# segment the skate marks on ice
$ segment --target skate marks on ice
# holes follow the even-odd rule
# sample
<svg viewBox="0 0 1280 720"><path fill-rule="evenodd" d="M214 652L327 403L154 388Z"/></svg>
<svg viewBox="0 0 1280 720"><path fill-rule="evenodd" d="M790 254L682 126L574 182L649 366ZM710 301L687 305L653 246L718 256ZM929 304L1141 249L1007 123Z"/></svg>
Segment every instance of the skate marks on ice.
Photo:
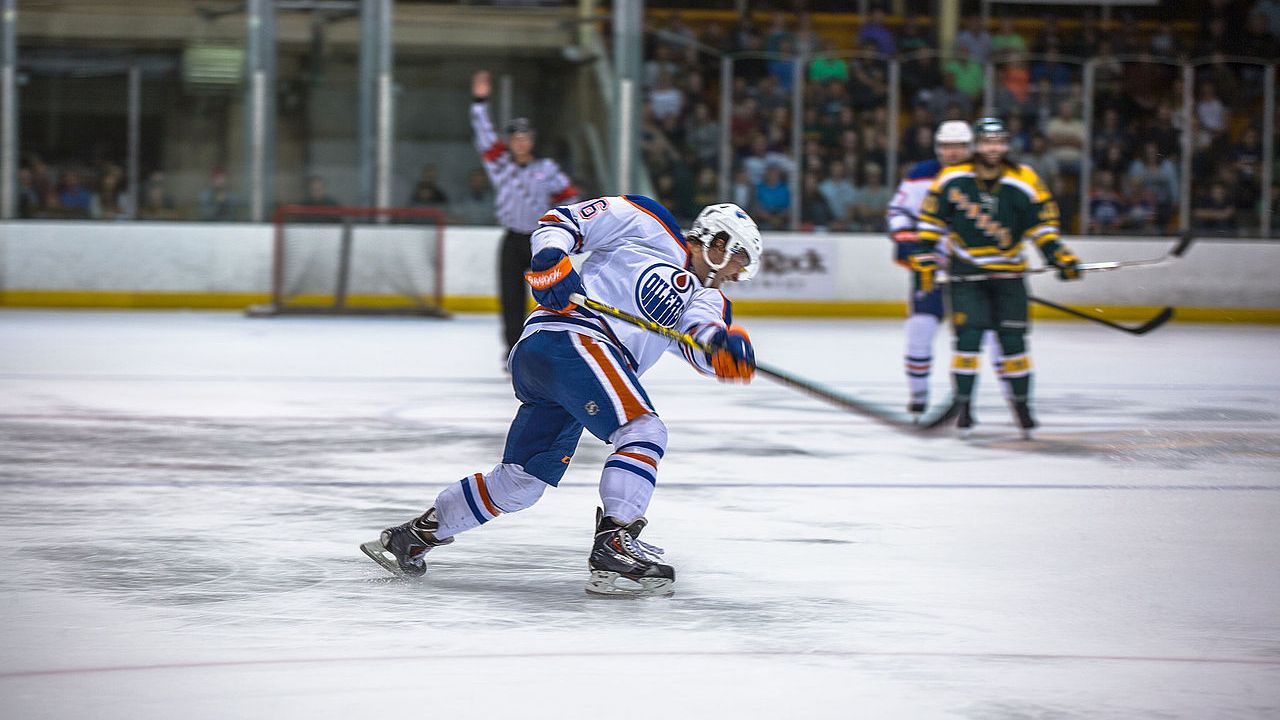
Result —
<svg viewBox="0 0 1280 720"><path fill-rule="evenodd" d="M242 531L226 532L236 521L222 516L204 519L218 530L151 532L150 527L180 523L180 519L150 519L131 533L88 522L77 524L94 542L55 543L8 553L7 592L39 593L56 586L101 603L151 614L161 626L169 621L210 631L214 628L238 628L240 633L278 624L289 632L304 632L318 643L341 637L351 630L373 632L429 617L436 632L461 635L481 616L490 618L488 627L535 627L541 623L570 624L581 615L587 558L583 547L529 551L531 543L491 542L482 537L464 552L432 559L424 579L397 579L362 555L347 536L347 526L365 532L392 516L380 512L377 520L343 514L340 507L308 507L297 498L282 497L255 505L293 504L303 517L311 513L328 517L328 522L281 525L299 536L281 544L265 529L276 526L261 514L241 518ZM56 511L63 521L81 520L63 506Z"/></svg>
<svg viewBox="0 0 1280 720"><path fill-rule="evenodd" d="M1201 429L1224 425L1235 425L1280 427L1280 415L1273 400L1280 391L1280 386L1249 386L1215 387L1183 385L1173 387L1156 385L1100 385L1083 389L1047 385L1035 391L1035 407L1063 418L1070 423L1127 424L1145 426L1156 424ZM998 401L992 400L987 403L994 409Z"/></svg>
<svg viewBox="0 0 1280 720"><path fill-rule="evenodd" d="M973 447L1066 458L1072 457L1127 461L1163 467L1205 463L1248 466L1273 465L1280 456L1280 416L1271 400L1280 389L1273 386L1220 388L1192 387L1165 388L1136 385L1109 385L1085 390L1048 386L1037 390L1036 415L1041 424L1030 441L1022 439L1008 408L998 397L982 398L976 407L977 425L969 439L961 439L953 428L902 443L884 443L885 434L855 418L848 426L838 421L842 413L810 409L809 444L817 455L860 455L895 446L918 460L935 461L940 453L954 458L954 442ZM804 430L803 416L782 411L784 418L769 435L775 442L790 429ZM866 394L881 403L880 390L871 389ZM838 435L841 441L823 441Z"/></svg>
<svg viewBox="0 0 1280 720"><path fill-rule="evenodd" d="M707 440L691 450L698 453L726 453L763 459L789 456L799 459L864 459L869 455L897 454L931 464L956 456L958 443L974 448L1007 451L1020 455L1123 461L1161 468L1196 464L1237 465L1257 469L1280 459L1280 417L1270 400L1280 389L1273 386L1154 386L1142 384L1100 384L1096 387L1046 386L1036 389L1036 415L1041 424L1030 441L1022 440L1008 409L993 388L976 406L978 425L966 441L953 429L944 429L930 436L902 438L887 433L873 422L770 385L753 383L748 395L728 399L734 413L711 416L699 407L670 412L670 422L689 437ZM889 408L902 392L898 385L833 383L833 387ZM713 442L728 425L759 438L759 442L731 444ZM679 400L693 400L688 393Z"/></svg>
<svg viewBox="0 0 1280 720"><path fill-rule="evenodd" d="M386 464L389 459L410 457L432 447L447 446L458 451L484 452L500 446L505 433L496 425L402 422L380 417L303 418L181 418L73 413L44 416L0 416L0 455L6 459L0 471L0 484L62 483L77 484L165 479L160 484L214 482L259 484L300 478L353 480L352 470Z"/></svg>
<svg viewBox="0 0 1280 720"><path fill-rule="evenodd" d="M1259 469L1280 466L1280 428L1236 424L1200 430L1156 424L1124 427L1073 423L1070 419L1046 416L1042 426L1033 431L1032 440L1023 439L1018 428L1002 418L988 422L984 418L995 418L999 411L992 409L979 416L979 425L968 438L961 438L955 429L945 429L918 443L887 444L844 428L812 426L789 437L785 431L775 430L768 439L745 447L723 442L712 437L698 438L696 432L683 440L684 449L694 454L734 455L778 465L790 458L795 461L824 461L842 463L831 468L841 478L849 469L843 462L864 461L872 457L917 461L933 466L959 460L995 461L990 455L975 455L966 450L1008 451L1018 455L1036 455L1066 459L1114 461L1160 468L1205 465ZM830 472L808 478L818 483L833 477ZM668 488L682 484L677 480L664 484Z"/></svg>
<svg viewBox="0 0 1280 720"><path fill-rule="evenodd" d="M1270 411L1269 404L1252 389L1199 389L1192 398L1179 391L1121 386L1088 393L1051 389L1039 392L1040 427L1033 431L1033 440L1022 440L1012 425L1007 408L995 402L978 406L978 427L966 442L975 447L1066 457L1076 456L1148 464L1163 468L1211 464L1217 467L1272 467L1280 457L1280 414Z"/></svg>
<svg viewBox="0 0 1280 720"><path fill-rule="evenodd" d="M241 615L245 598L255 598L257 602L270 597L273 603L281 603L282 596L307 593L331 581L331 568L320 558L270 557L246 563L224 558L195 557L178 549L183 538L169 537L134 546L123 544L95 548L87 554L74 555L75 548L54 545L40 551L63 557L76 557L76 563L59 563L57 571L65 585L80 584L82 588L135 605L194 609L197 615ZM185 538L189 543L208 542L205 538ZM177 573L169 563L176 563L183 570ZM222 608L222 612L207 612L213 608Z"/></svg>
<svg viewBox="0 0 1280 720"><path fill-rule="evenodd" d="M576 547L518 560L529 551L525 544L493 543L478 538L469 557L428 558L428 572L423 578L395 578L366 558L360 557L373 575L365 581L377 593L362 600L380 606L380 618L364 618L362 622L391 626L410 618L431 617L433 629L444 634L467 632L477 617L485 617L488 631L552 628L558 633L589 633L610 625L635 626L638 612L644 624L661 626L664 634L685 632L720 633L735 627L751 627L753 632L776 638L779 645L789 647L798 639L810 647L830 640L831 617L840 616L847 622L883 622L885 612L844 599L813 596L787 596L785 603L766 596L729 594L717 588L741 582L740 574L701 567L695 576L688 566L679 568L672 596L608 597L583 592L588 576L583 549Z"/></svg>
<svg viewBox="0 0 1280 720"><path fill-rule="evenodd" d="M1280 433L1264 431L1176 431L1164 429L1150 430L1139 429L1073 433L1036 430L1031 441L1019 438L1015 429L978 431L966 441L971 446L1057 456L1090 456L1165 466L1184 467L1189 464L1209 463L1217 465L1235 465L1280 460Z"/></svg>

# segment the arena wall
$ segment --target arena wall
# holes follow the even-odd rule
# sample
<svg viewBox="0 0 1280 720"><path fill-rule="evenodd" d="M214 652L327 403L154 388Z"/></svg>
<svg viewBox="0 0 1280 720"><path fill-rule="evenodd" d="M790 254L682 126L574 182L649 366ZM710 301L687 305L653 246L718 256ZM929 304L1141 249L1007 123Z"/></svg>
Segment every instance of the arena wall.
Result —
<svg viewBox="0 0 1280 720"><path fill-rule="evenodd" d="M242 308L268 299L273 232L269 225L240 224L50 222L0 222L0 307ZM1176 305L1183 320L1280 322L1280 243L1206 238L1197 242L1183 259L1166 266L1092 274L1080 283L1061 283L1048 273L1032 278L1032 292L1065 304L1096 309L1114 319L1138 318L1161 306ZM901 316L904 308L905 272L892 264L890 243L884 236L865 234L766 233L766 270L752 283L729 293L743 314L830 316ZM446 231L445 306L453 311L491 311L496 309L495 261L500 230L492 227L456 227ZM1173 241L1148 238L1071 238L1069 242L1084 262L1160 257Z"/></svg>

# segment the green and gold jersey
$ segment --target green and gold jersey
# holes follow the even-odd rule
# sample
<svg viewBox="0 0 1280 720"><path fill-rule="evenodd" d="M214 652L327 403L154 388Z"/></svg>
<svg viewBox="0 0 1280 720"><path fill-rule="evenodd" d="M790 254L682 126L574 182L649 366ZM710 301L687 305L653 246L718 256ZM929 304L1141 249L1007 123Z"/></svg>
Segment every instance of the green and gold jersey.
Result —
<svg viewBox="0 0 1280 720"><path fill-rule="evenodd" d="M1059 209L1051 194L1033 170L1024 165L1006 164L997 178L989 181L978 179L972 162L944 168L931 187L921 207L918 226L920 249L927 252L933 251L945 236L951 259L951 272L957 274L1018 271L1028 269L1023 251L1023 240L1032 240L1049 262L1059 247Z"/></svg>

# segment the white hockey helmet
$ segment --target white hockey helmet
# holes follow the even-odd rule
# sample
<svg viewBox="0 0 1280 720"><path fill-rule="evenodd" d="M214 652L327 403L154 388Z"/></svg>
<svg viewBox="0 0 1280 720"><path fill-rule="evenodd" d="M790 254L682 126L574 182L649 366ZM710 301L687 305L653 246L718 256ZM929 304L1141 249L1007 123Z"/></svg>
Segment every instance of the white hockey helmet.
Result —
<svg viewBox="0 0 1280 720"><path fill-rule="evenodd" d="M974 139L974 134L970 126L967 122L956 120L942 122L938 127L934 135L935 151L939 151L941 144L965 144L972 150Z"/></svg>
<svg viewBox="0 0 1280 720"><path fill-rule="evenodd" d="M687 238L701 245L704 259L711 271L704 283L709 282L717 272L727 265L731 256L736 253L746 254L747 264L738 274L738 282L747 281L759 271L762 255L762 239L757 225L743 209L732 203L720 203L706 206L694 220ZM712 242L718 238L723 239L725 243L723 260L718 264L712 263L708 253Z"/></svg>

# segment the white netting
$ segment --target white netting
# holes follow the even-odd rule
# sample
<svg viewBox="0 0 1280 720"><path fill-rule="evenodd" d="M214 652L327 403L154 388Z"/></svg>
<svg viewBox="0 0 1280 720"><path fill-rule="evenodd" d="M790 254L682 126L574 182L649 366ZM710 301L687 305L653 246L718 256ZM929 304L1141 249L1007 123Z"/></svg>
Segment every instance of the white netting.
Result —
<svg viewBox="0 0 1280 720"><path fill-rule="evenodd" d="M325 212L308 208L306 216L288 216L283 213L277 224L277 246L273 276L274 309L278 311L340 312L345 311L375 312L381 308L391 312L439 310L442 300L443 227L437 216L423 216L420 211L390 210L385 223L368 216L368 209L334 209Z"/></svg>

